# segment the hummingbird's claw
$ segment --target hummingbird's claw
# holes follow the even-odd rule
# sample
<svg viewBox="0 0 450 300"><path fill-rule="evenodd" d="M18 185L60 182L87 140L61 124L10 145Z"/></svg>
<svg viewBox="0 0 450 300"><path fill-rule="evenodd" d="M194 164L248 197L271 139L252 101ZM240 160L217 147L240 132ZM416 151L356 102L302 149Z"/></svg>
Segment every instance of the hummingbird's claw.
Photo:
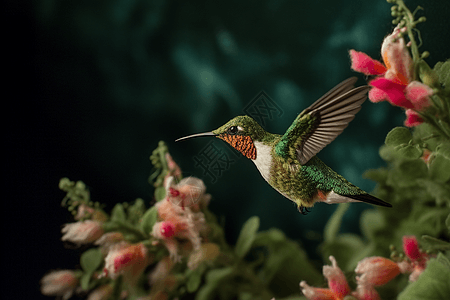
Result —
<svg viewBox="0 0 450 300"><path fill-rule="evenodd" d="M301 204L298 208L298 211L303 215L308 215L306 214L310 212L310 210L302 205Z"/></svg>

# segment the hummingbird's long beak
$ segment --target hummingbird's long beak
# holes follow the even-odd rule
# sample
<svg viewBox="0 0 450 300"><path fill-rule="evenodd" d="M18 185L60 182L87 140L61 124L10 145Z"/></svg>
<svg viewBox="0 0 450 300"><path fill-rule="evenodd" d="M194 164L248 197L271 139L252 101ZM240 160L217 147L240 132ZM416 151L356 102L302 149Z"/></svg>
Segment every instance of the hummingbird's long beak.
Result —
<svg viewBox="0 0 450 300"><path fill-rule="evenodd" d="M180 139L175 140L175 142L176 142L187 139L196 137L211 136L215 136L217 135L212 132L207 132L203 133L200 133L187 136L179 138Z"/></svg>

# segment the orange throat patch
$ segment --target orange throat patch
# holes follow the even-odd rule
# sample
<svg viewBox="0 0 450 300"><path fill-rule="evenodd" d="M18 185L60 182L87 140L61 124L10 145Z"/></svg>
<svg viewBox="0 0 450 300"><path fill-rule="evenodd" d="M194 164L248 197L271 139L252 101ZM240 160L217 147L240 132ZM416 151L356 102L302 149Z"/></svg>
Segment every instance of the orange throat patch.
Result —
<svg viewBox="0 0 450 300"><path fill-rule="evenodd" d="M225 141L229 144L234 148L240 152L245 156L250 159L256 159L256 148L252 140L249 136L234 135L224 134L225 135L216 136L219 138Z"/></svg>

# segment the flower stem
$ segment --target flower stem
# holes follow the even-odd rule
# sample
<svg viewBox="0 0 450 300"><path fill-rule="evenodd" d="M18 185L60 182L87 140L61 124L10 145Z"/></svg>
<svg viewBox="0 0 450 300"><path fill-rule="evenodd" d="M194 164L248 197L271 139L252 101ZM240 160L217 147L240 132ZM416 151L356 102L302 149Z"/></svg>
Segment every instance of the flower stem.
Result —
<svg viewBox="0 0 450 300"><path fill-rule="evenodd" d="M404 19L406 22L406 26L409 39L410 39L411 47L410 47L414 63L418 62L421 58L418 48L417 44L414 37L413 28L415 27L414 16L404 3L403 0L397 0L397 4L405 13Z"/></svg>

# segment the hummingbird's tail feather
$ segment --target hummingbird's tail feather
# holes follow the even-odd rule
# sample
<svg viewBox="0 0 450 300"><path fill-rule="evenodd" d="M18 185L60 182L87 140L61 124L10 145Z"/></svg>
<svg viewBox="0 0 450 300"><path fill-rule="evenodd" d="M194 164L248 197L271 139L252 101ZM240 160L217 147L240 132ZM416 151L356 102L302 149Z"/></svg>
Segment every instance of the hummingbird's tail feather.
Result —
<svg viewBox="0 0 450 300"><path fill-rule="evenodd" d="M375 205L388 207L392 207L392 205L378 198L366 193L358 194L339 194L333 191L332 191L324 196L319 196L317 201L324 202L328 204L344 203L351 202L363 202Z"/></svg>
<svg viewBox="0 0 450 300"><path fill-rule="evenodd" d="M387 207L392 207L392 205L380 199L369 194L362 194L358 195L341 195L358 201L359 201L375 205Z"/></svg>

